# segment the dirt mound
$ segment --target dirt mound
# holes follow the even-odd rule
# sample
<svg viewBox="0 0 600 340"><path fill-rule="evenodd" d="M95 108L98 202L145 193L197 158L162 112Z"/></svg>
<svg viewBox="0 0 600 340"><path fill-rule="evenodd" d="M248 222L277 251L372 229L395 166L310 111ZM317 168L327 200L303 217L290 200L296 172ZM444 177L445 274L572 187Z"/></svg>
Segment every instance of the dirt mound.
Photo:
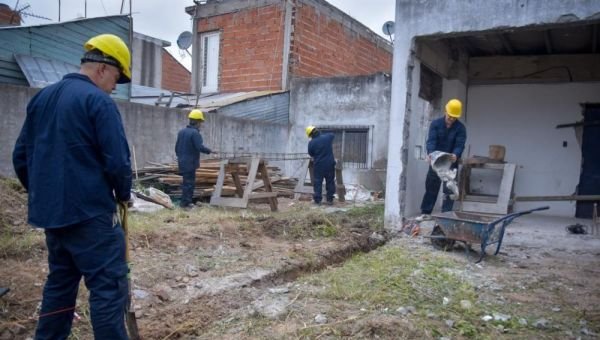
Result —
<svg viewBox="0 0 600 340"><path fill-rule="evenodd" d="M0 176L0 231L5 230L16 232L24 232L27 228L27 195L24 189L16 179Z"/></svg>

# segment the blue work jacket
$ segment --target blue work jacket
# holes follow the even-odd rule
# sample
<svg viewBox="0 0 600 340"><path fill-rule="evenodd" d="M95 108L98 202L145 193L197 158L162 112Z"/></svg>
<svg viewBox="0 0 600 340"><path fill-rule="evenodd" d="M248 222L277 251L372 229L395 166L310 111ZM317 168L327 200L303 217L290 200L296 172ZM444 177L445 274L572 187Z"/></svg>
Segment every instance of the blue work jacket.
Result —
<svg viewBox="0 0 600 340"><path fill-rule="evenodd" d="M463 123L457 120L452 125L450 128L446 128L445 117L441 117L432 121L429 130L426 146L428 155L435 151L440 151L454 154L460 159L465 147L466 137L466 129Z"/></svg>
<svg viewBox="0 0 600 340"><path fill-rule="evenodd" d="M14 169L21 183L28 190L28 222L35 226L45 228L55 228L75 224L106 213L116 212L116 201L129 201L132 182L132 175L129 149L120 113L114 101L85 75L74 73L67 75L60 81L43 89L31 99L27 107L27 115L13 152L13 163Z"/></svg>
<svg viewBox="0 0 600 340"><path fill-rule="evenodd" d="M211 150L203 145L203 141L198 128L190 125L179 131L177 138L175 149L178 161L179 173L196 171L200 164L200 153L210 154Z"/></svg>
<svg viewBox="0 0 600 340"><path fill-rule="evenodd" d="M314 169L318 170L322 170L330 168L335 166L335 158L333 152L333 145L332 147L334 136L332 133L321 133L317 131L315 137L314 135L308 145L308 153L313 159Z"/></svg>

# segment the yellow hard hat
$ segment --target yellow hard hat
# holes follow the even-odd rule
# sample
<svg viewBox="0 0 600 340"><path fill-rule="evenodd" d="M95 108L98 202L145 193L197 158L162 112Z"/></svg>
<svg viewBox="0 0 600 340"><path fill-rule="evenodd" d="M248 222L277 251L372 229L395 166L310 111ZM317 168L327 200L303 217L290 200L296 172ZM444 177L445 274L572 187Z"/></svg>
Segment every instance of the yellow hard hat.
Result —
<svg viewBox="0 0 600 340"><path fill-rule="evenodd" d="M306 127L305 131L307 136L308 137L310 138L312 133L313 133L316 128L316 127L311 125L307 127Z"/></svg>
<svg viewBox="0 0 600 340"><path fill-rule="evenodd" d="M188 116L189 119L194 119L204 121L204 115L202 111L197 109L195 109L191 111Z"/></svg>
<svg viewBox="0 0 600 340"><path fill-rule="evenodd" d="M445 107L446 111L446 112L450 117L459 118L461 117L462 113L462 104L460 100L456 99L453 99L449 100Z"/></svg>
<svg viewBox="0 0 600 340"><path fill-rule="evenodd" d="M112 34L102 34L91 38L84 44L84 48L87 52L95 49L100 51L105 55L117 61L119 65L113 65L118 67L121 72L121 76L117 83L127 83L131 81L131 57L129 49L123 40L117 36ZM108 61L94 60L87 60L90 61L102 62L110 64Z"/></svg>

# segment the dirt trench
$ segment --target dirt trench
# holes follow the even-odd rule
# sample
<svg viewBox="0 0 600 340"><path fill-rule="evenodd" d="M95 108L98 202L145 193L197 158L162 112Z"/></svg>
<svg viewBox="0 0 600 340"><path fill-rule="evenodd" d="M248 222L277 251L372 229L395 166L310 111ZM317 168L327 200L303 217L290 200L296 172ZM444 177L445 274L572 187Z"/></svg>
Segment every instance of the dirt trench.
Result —
<svg viewBox="0 0 600 340"><path fill-rule="evenodd" d="M260 292L292 282L300 276L342 263L354 254L370 251L385 243L389 236L382 230L382 205L363 208L349 217L346 212L351 206L340 206L332 208L315 208L307 203L290 201L282 204L293 207L275 216L260 210L237 211L223 210L206 207L190 212L181 211L163 212L154 216L133 216L132 231L133 285L136 314L143 339L194 338L216 322L236 311L244 309L259 297ZM21 226L23 231L14 244L27 237L30 245L17 252L5 253L2 259L4 265L0 269L1 285L7 285L13 289L6 297L0 300L0 339L26 338L33 336L43 285L47 271L43 233ZM75 340L91 338L91 327L85 287L81 284L72 336Z"/></svg>

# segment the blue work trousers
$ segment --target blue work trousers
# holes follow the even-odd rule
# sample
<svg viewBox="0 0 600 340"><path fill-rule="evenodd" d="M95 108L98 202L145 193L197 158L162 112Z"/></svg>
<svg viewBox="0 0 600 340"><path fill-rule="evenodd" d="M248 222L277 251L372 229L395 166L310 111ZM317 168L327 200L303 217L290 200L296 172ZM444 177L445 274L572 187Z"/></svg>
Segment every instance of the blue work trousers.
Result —
<svg viewBox="0 0 600 340"><path fill-rule="evenodd" d="M181 189L182 187L182 195L180 203L180 207L185 207L190 206L193 202L193 197L195 185L195 170L188 172L182 172L181 174L183 178L182 184Z"/></svg>
<svg viewBox="0 0 600 340"><path fill-rule="evenodd" d="M423 198L421 206L421 214L431 214L435 205L439 191L442 181L430 166L427 174L425 183L426 191ZM454 201L450 198L451 190L447 189L446 185L444 185L443 188L444 197L442 205L442 212L452 211Z"/></svg>
<svg viewBox="0 0 600 340"><path fill-rule="evenodd" d="M314 191L313 198L315 203L320 203L322 200L322 187L323 181L325 178L326 188L326 198L328 202L333 202L333 198L336 191L335 178L335 167L333 166L329 168L323 169L316 167L314 168L313 173L314 178L313 181L313 187Z"/></svg>
<svg viewBox="0 0 600 340"><path fill-rule="evenodd" d="M83 276L86 286L89 291L89 305L92 325L95 339L128 339L124 323L125 311L128 295L128 286L127 277L128 269L125 257L125 240L123 230L119 224L113 224L113 213L107 213L70 226L45 230L48 253L49 272L43 292L43 299L35 336L35 340L56 339L67 339L71 330L80 280Z"/></svg>

